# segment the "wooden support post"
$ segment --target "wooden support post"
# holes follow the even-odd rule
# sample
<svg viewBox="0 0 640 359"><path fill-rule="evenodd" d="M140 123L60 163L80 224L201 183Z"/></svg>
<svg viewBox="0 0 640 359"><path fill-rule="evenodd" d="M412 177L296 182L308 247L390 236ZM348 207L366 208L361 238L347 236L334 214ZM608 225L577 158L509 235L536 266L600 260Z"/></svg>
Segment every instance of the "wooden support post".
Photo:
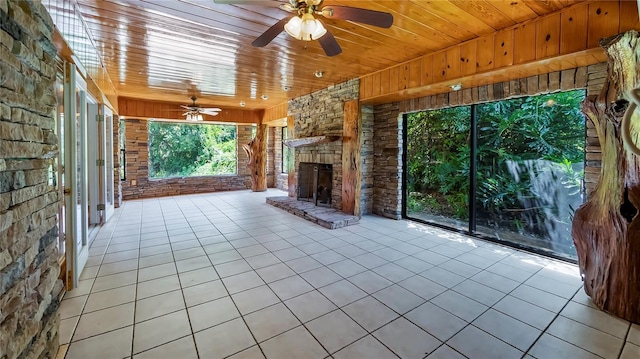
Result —
<svg viewBox="0 0 640 359"><path fill-rule="evenodd" d="M293 149L294 153L294 161L289 161L287 170L288 172L288 197L296 197L296 178L295 155L295 149ZM294 123L294 116L287 116L287 133L289 138L295 138Z"/></svg>
<svg viewBox="0 0 640 359"><path fill-rule="evenodd" d="M249 143L242 146L249 158L247 165L250 170L251 184L251 190L257 192L266 191L267 187L266 164L266 130L267 126L262 124L257 126L256 137L251 141Z"/></svg>
<svg viewBox="0 0 640 359"><path fill-rule="evenodd" d="M583 279L585 292L599 308L632 322L640 323L640 219L637 212L640 207L640 158L626 149L621 140L620 121L628 105L629 91L640 86L640 37L637 31L631 31L600 41L608 56L608 75L603 88L598 96L590 96L583 102L582 109L588 119L595 125L602 152L602 167L598 183L587 202L576 211L572 227L572 234L578 255L578 262ZM637 109L631 119L634 125L632 134L637 142L640 117Z"/></svg>
<svg viewBox="0 0 640 359"><path fill-rule="evenodd" d="M359 100L352 100L344 103L343 132L342 169L342 209L344 213L360 216L360 207L361 185L362 180L361 175L361 149L360 136L362 128L362 118L360 112Z"/></svg>

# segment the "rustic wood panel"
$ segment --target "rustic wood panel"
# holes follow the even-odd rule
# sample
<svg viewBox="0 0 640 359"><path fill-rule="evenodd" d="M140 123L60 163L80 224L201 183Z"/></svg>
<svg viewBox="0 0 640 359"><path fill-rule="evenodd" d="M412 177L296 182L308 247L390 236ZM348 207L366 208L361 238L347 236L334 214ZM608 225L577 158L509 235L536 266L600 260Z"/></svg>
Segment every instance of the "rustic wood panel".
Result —
<svg viewBox="0 0 640 359"><path fill-rule="evenodd" d="M410 62L409 65L409 87L414 88L414 87L418 87L420 86L421 78L421 62L420 58Z"/></svg>
<svg viewBox="0 0 640 359"><path fill-rule="evenodd" d="M565 54L579 51L587 47L587 31L585 31L588 25L588 6L581 6L568 9L560 14L561 18L560 51L561 54Z"/></svg>
<svg viewBox="0 0 640 359"><path fill-rule="evenodd" d="M399 90L399 79L400 71L399 66L394 66L390 68L389 73L389 90L390 92L394 92Z"/></svg>
<svg viewBox="0 0 640 359"><path fill-rule="evenodd" d="M186 119L181 115L186 111L180 107L181 103L170 103L155 101L150 101L132 98L119 97L118 101L119 113L120 116L147 119L151 118L166 119L180 121ZM259 110L243 110L231 108L222 108L222 111L217 116L203 115L205 121L236 123L252 123L259 124L262 118L262 112ZM207 107L207 105L198 102L199 106ZM185 102L181 104L188 104L191 102Z"/></svg>
<svg viewBox="0 0 640 359"><path fill-rule="evenodd" d="M432 55L427 55L422 57L421 62L421 80L420 82L422 86L428 85L433 83L433 59Z"/></svg>
<svg viewBox="0 0 640 359"><path fill-rule="evenodd" d="M388 94L391 92L390 89L390 69L385 69L380 72L381 83L380 90L381 88L380 93L383 94Z"/></svg>
<svg viewBox="0 0 640 359"><path fill-rule="evenodd" d="M372 92L373 96L376 96L380 94L381 90L381 74L378 72L372 75Z"/></svg>
<svg viewBox="0 0 640 359"><path fill-rule="evenodd" d="M513 34L514 32L511 28L506 30L497 32L495 35L494 44L494 64L496 68L499 68L512 65L513 63Z"/></svg>
<svg viewBox="0 0 640 359"><path fill-rule="evenodd" d="M361 170L361 151L360 136L362 125L362 119L360 115L360 105L358 100L352 100L344 103L343 137L342 162L342 209L344 213L351 214L360 215Z"/></svg>
<svg viewBox="0 0 640 359"><path fill-rule="evenodd" d="M477 72L476 60L477 45L477 41L475 39L464 43L460 45L461 76L466 76L474 74Z"/></svg>
<svg viewBox="0 0 640 359"><path fill-rule="evenodd" d="M373 81L372 77L369 76L364 79L363 84L364 88L364 92L365 96L369 97L372 96L373 92Z"/></svg>
<svg viewBox="0 0 640 359"><path fill-rule="evenodd" d="M639 4L635 1L620 1L620 19L619 34L629 29L635 29L640 30L640 23L638 9Z"/></svg>
<svg viewBox="0 0 640 359"><path fill-rule="evenodd" d="M409 65L410 64L406 63L399 66L399 81L398 88L401 90L407 89L409 86L409 82L410 72Z"/></svg>
<svg viewBox="0 0 640 359"><path fill-rule="evenodd" d="M282 127L284 122L286 126L286 120L288 108L288 102L284 102L280 104L264 110L262 116L261 123L270 126Z"/></svg>
<svg viewBox="0 0 640 359"><path fill-rule="evenodd" d="M456 79L460 77L461 73L461 62L455 60L460 58L460 46L455 46L447 49L447 55L446 78L447 80L452 79Z"/></svg>
<svg viewBox="0 0 640 359"><path fill-rule="evenodd" d="M542 59L557 55L560 50L560 14L554 14L541 18L536 24L536 59Z"/></svg>
<svg viewBox="0 0 640 359"><path fill-rule="evenodd" d="M482 73L460 78L459 81L466 87L474 87L533 76L551 72L599 63L607 60L601 48L595 48L571 54L561 55L547 59L544 63L535 62L523 64L518 64ZM451 91L450 87L451 81L449 80L414 89L409 89L388 94L369 99L361 99L361 104L371 105L376 104L381 104L405 100L422 96L429 96L437 94L447 93Z"/></svg>
<svg viewBox="0 0 640 359"><path fill-rule="evenodd" d="M536 22L525 24L514 28L514 64L521 64L535 60L536 56L536 47L534 46L536 37Z"/></svg>
<svg viewBox="0 0 640 359"><path fill-rule="evenodd" d="M460 81L466 87L473 83L487 82L487 71L497 77L493 80L527 77L550 71L557 71L573 67L589 65L601 61L603 57L598 46L591 47L587 41L588 35L594 32L590 29L592 22L590 10L600 8L601 17L607 16L609 30L602 30L602 25L596 25L596 32L602 34L615 28L625 31L635 27L639 27L637 11L629 11L625 15L616 10L619 5L631 10L631 6L625 2L621 4L616 1L579 4L524 24L517 25L437 52L421 56L421 77L420 86L411 85L416 83L411 81L409 89L382 93L374 98L377 104L384 99L396 100L408 96L418 96L439 91L445 91L455 77L447 76L442 77L442 70L453 68L451 61L460 61ZM452 59L442 54L455 53L459 47L459 57ZM493 39L493 46L487 46L489 39ZM370 103L369 98L361 97L362 101ZM511 47L512 57L508 54ZM507 68L512 73L506 73Z"/></svg>
<svg viewBox="0 0 640 359"><path fill-rule="evenodd" d="M588 21L589 25L588 32L588 47L594 47L599 46L599 40L606 37L611 36L618 33L620 20L619 5L619 1L599 1L589 4L589 16Z"/></svg>
<svg viewBox="0 0 640 359"><path fill-rule="evenodd" d="M484 36L478 39L477 50L477 58L476 56L477 70L479 72L483 72L494 68L494 57L495 51L494 44L494 40L495 34Z"/></svg>
<svg viewBox="0 0 640 359"><path fill-rule="evenodd" d="M447 51L440 51L432 54L433 64L433 82L437 83L446 80L447 68Z"/></svg>

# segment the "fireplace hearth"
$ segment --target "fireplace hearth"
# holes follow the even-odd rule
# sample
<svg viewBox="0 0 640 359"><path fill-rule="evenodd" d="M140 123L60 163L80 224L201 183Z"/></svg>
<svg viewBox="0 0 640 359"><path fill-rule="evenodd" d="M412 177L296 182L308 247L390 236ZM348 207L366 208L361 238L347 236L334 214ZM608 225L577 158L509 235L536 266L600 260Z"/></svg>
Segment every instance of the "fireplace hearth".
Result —
<svg viewBox="0 0 640 359"><path fill-rule="evenodd" d="M331 207L332 199L331 195L332 189L333 172L331 164L301 162L299 165L298 174L297 199L301 201L311 202L317 206L326 207Z"/></svg>

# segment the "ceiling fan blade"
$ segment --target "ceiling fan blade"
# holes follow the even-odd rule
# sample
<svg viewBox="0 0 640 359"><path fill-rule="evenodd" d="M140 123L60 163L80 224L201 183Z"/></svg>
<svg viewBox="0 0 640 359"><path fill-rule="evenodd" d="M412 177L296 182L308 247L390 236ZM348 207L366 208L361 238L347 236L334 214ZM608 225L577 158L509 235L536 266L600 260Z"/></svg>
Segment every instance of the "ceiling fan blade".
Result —
<svg viewBox="0 0 640 359"><path fill-rule="evenodd" d="M323 49L326 55L330 57L340 54L343 51L335 38L331 33L332 32L327 31L325 35L319 38L318 41Z"/></svg>
<svg viewBox="0 0 640 359"><path fill-rule="evenodd" d="M283 18L275 24L268 29L261 35L252 42L252 46L257 47L263 47L268 44L284 30L284 25L288 22L289 18Z"/></svg>
<svg viewBox="0 0 640 359"><path fill-rule="evenodd" d="M337 19L348 20L366 24L384 28L388 28L392 26L393 22L393 15L389 13L366 9L343 6L332 6L323 7L321 10L322 15L328 18Z"/></svg>
<svg viewBox="0 0 640 359"><path fill-rule="evenodd" d="M203 112L208 112L206 111L213 112L218 112L223 111L219 108L201 108L199 109Z"/></svg>

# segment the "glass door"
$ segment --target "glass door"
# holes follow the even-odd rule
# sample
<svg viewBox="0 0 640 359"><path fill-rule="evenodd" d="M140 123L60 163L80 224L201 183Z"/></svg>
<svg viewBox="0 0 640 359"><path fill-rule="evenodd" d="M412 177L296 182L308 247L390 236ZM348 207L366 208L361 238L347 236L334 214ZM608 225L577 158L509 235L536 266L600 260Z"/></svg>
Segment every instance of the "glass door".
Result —
<svg viewBox="0 0 640 359"><path fill-rule="evenodd" d="M89 217L89 225L93 226L101 223L101 200L100 192L103 185L101 182L102 178L101 173L104 168L103 164L100 162L101 156L100 150L102 150L101 142L103 137L102 128L99 113L99 105L92 101L87 102L88 116L87 120L88 148L88 180L89 203L88 207Z"/></svg>
<svg viewBox="0 0 640 359"><path fill-rule="evenodd" d="M86 98L86 84L77 74L75 65L66 62L65 67L64 102L64 170L65 236L67 279L67 289L74 289L77 285L80 274L88 258L88 248L87 241L88 225L87 210L88 206L87 179L87 155L86 132L87 115Z"/></svg>
<svg viewBox="0 0 640 359"><path fill-rule="evenodd" d="M104 141L102 141L103 147L102 153L105 163L102 174L104 186L102 190L103 202L105 206L104 208L103 223L107 222L114 212L114 204L115 200L114 189L114 171L116 170L114 167L114 153L113 130L113 112L108 107L103 106L104 121L102 123L102 130Z"/></svg>
<svg viewBox="0 0 640 359"><path fill-rule="evenodd" d="M438 109L405 115L404 137L403 216L443 227L562 258L575 259L577 255L571 236L572 213L584 202L585 120L580 111L580 104L585 95L584 89L564 92L525 97L444 109Z"/></svg>
<svg viewBox="0 0 640 359"><path fill-rule="evenodd" d="M461 230L467 230L469 225L470 153L469 135L471 123L469 106L456 107L408 114L406 121L406 170L404 191L405 205L405 216L434 224L443 225Z"/></svg>
<svg viewBox="0 0 640 359"><path fill-rule="evenodd" d="M64 64L62 63L59 68L56 79L56 97L57 101L56 116L56 125L55 129L58 140L58 147L60 151L57 158L57 169L55 179L58 185L58 198L64 198L65 182L64 160L65 158L65 135L64 131L65 115L65 111L64 107L65 101L64 93L65 89L65 79ZM61 265L61 269L64 268L66 257L65 228L66 218L65 214L66 210L65 201L61 201L58 212L58 225L59 229L58 242L59 261Z"/></svg>

